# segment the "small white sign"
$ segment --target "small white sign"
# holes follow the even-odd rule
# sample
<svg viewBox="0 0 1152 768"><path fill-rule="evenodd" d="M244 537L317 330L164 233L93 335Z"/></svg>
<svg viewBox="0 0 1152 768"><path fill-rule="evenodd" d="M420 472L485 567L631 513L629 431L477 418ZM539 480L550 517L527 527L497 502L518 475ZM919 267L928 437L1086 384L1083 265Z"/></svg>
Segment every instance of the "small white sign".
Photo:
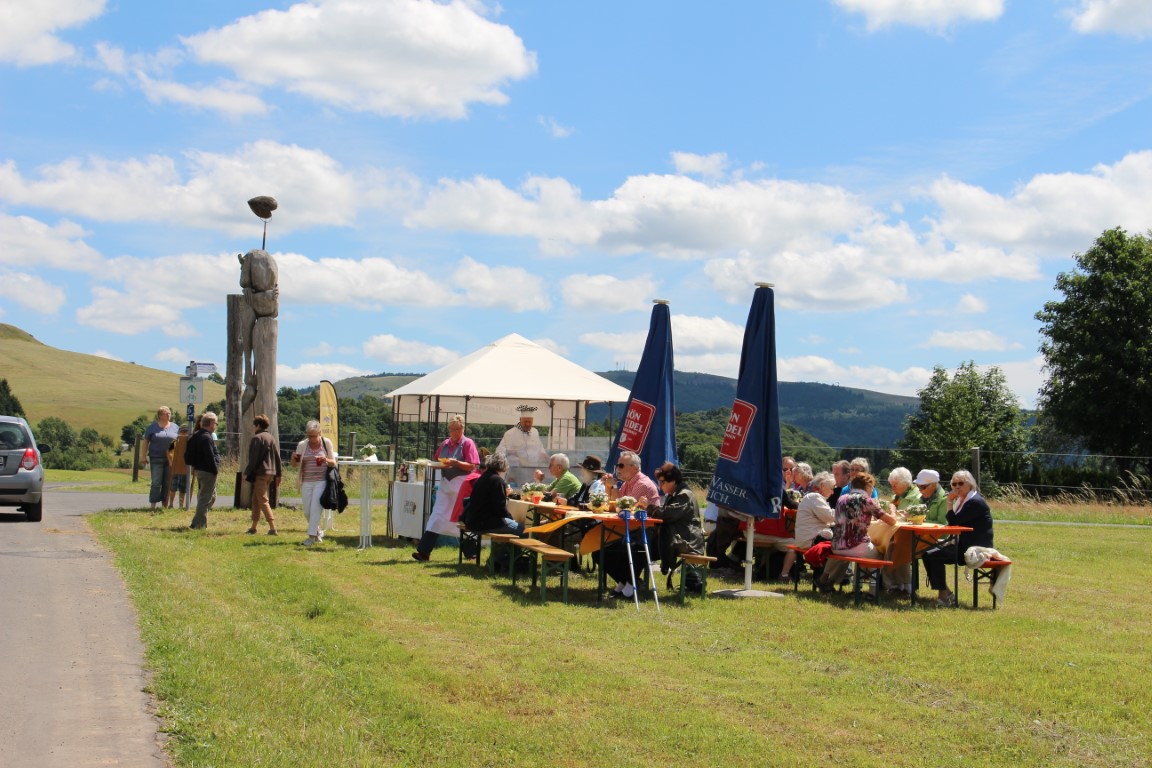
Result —
<svg viewBox="0 0 1152 768"><path fill-rule="evenodd" d="M186 404L199 404L203 402L203 380L198 378L188 377L180 377L180 383L179 402Z"/></svg>
<svg viewBox="0 0 1152 768"><path fill-rule="evenodd" d="M217 372L217 366L213 363L208 363L191 361L186 370L187 376L205 377Z"/></svg>

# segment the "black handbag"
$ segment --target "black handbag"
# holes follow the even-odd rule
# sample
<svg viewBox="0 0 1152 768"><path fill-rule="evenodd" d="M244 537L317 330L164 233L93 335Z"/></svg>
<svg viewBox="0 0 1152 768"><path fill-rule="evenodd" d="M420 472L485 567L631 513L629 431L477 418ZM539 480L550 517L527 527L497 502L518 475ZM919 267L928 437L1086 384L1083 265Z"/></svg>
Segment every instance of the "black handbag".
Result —
<svg viewBox="0 0 1152 768"><path fill-rule="evenodd" d="M338 466L332 466L328 468L325 488L321 495L320 502L322 508L332 510L342 513L348 505L348 500Z"/></svg>

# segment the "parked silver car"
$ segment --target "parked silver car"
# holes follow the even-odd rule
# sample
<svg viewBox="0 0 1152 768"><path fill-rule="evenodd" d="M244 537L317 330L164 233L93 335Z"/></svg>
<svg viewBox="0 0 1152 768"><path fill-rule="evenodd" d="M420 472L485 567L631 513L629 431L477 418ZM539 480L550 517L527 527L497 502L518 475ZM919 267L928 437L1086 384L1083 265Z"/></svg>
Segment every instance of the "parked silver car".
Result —
<svg viewBox="0 0 1152 768"><path fill-rule="evenodd" d="M0 507L19 507L25 512L29 523L42 521L44 471L41 461L41 454L51 449L46 445L38 446L28 422L21 417L0 416Z"/></svg>

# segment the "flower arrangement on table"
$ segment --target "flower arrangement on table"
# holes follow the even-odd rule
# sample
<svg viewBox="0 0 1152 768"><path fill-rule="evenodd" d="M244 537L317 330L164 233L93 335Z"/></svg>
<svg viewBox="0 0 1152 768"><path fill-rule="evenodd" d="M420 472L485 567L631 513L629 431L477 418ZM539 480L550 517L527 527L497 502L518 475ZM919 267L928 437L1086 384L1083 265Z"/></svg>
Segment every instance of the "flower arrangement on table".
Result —
<svg viewBox="0 0 1152 768"><path fill-rule="evenodd" d="M616 507L619 512L629 512L637 507L637 498L630 496L621 496L616 501Z"/></svg>
<svg viewBox="0 0 1152 768"><path fill-rule="evenodd" d="M927 505L923 504L913 504L902 511L907 522L918 524L924 522L928 509Z"/></svg>
<svg viewBox="0 0 1152 768"><path fill-rule="evenodd" d="M362 461L377 461L376 452L377 448L374 444L368 443L359 447L359 454Z"/></svg>
<svg viewBox="0 0 1152 768"><path fill-rule="evenodd" d="M541 499L548 485L540 482L530 481L522 484L521 489L521 498L530 501L537 504Z"/></svg>
<svg viewBox="0 0 1152 768"><path fill-rule="evenodd" d="M588 505L590 509L598 511L607 507L608 505L608 494L603 492L595 492L588 495Z"/></svg>

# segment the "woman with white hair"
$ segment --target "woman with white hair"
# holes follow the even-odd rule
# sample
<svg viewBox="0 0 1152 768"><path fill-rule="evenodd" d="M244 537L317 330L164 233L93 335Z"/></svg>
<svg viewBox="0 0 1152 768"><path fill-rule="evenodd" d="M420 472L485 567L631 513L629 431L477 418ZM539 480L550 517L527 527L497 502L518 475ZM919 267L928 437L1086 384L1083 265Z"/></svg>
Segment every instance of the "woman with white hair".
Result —
<svg viewBox="0 0 1152 768"><path fill-rule="evenodd" d="M888 482L893 494L893 499L888 510L893 513L905 510L910 506L922 503L920 491L913 484L913 479L910 470L904 467L898 467L890 472Z"/></svg>
<svg viewBox="0 0 1152 768"><path fill-rule="evenodd" d="M449 436L439 446L433 456L441 462L441 478L437 488L436 501L413 558L420 561L427 561L440 535L456 537L460 534L457 523L452 520L452 514L459 491L466 478L480 463L479 453L473 440L464 436L465 422L464 417L458 414L450 418L447 425Z"/></svg>
<svg viewBox="0 0 1152 768"><path fill-rule="evenodd" d="M954 473L950 481L951 492L947 495L952 507L947 514L947 524L972 528L970 532L962 533L951 543L930 548L923 557L931 588L938 590L937 606L943 607L956 605L956 597L947 585L947 565L963 564L963 555L970 546L993 548L993 521L989 505L980 492L973 475L965 469Z"/></svg>

